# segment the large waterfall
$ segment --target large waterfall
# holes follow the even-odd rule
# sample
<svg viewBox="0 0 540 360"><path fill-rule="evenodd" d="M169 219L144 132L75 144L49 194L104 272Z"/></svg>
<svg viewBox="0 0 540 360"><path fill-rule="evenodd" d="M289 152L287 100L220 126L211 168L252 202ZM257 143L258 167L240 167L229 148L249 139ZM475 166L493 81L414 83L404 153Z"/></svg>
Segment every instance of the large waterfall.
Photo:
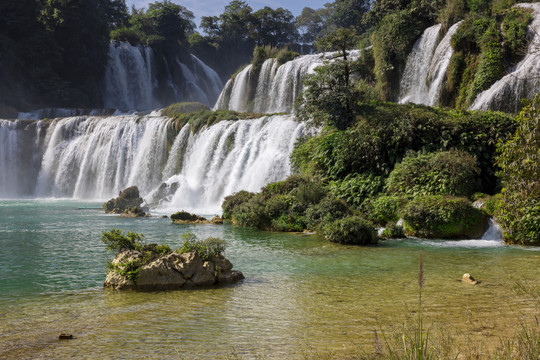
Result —
<svg viewBox="0 0 540 360"><path fill-rule="evenodd" d="M451 27L437 46L437 42L441 25L435 25L425 30L423 34L415 43L412 51L407 60L407 62L400 85L400 90L399 103L413 103L434 106L438 103L444 85L444 81L448 67L453 51L450 42L453 35L458 29L460 21Z"/></svg>
<svg viewBox="0 0 540 360"><path fill-rule="evenodd" d="M516 112L521 108L519 99L526 98L532 99L540 90L540 3L531 3L529 4L519 4L520 7L532 9L533 20L529 27L529 34L530 40L527 52L523 60L516 65L506 76L496 82L488 89L479 94L471 106L470 109L493 110L499 110L512 112Z"/></svg>
<svg viewBox="0 0 540 360"><path fill-rule="evenodd" d="M124 42L113 41L110 45L109 54L110 58L103 81L102 90L105 108L128 110L146 110L164 106L171 102L188 101L195 101L212 106L220 93L223 85L217 73L193 55L188 55L183 63L178 57L173 63L167 62L165 58L157 58L150 47L144 46L134 46ZM159 66L162 71L157 71Z"/></svg>
<svg viewBox="0 0 540 360"><path fill-rule="evenodd" d="M269 113L289 113L293 111L295 99L303 89L302 80L305 75L312 72L318 66L322 65L324 61L330 61L337 54L333 53L323 53L325 54L304 55L285 63L280 66L275 58L266 59L259 71L255 71L252 65L248 65L234 77L227 82L216 104L214 109L227 109L242 112ZM354 50L349 53L352 58L359 57L359 51Z"/></svg>
<svg viewBox="0 0 540 360"><path fill-rule="evenodd" d="M120 190L128 186L137 185L148 202L161 207L195 211L218 212L224 196L240 190L257 191L267 183L284 179L290 172L289 155L297 138L304 135L304 125L295 121L291 116L268 116L253 120L222 121L215 125L193 133L188 124L176 132L173 120L161 116L157 112L146 116L119 116L103 117L81 116L55 119L49 123L41 121L0 121L0 197L60 197L90 199L106 199L117 195Z"/></svg>

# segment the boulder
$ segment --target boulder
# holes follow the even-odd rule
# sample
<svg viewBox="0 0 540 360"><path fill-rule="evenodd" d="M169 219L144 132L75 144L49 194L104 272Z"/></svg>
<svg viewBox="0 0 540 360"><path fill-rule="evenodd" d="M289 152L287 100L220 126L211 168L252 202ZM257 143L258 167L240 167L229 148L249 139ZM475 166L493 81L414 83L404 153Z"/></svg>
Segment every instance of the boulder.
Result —
<svg viewBox="0 0 540 360"><path fill-rule="evenodd" d="M171 220L176 224L210 224L211 222L205 218L201 216L194 214L189 213L185 211L180 211L176 213L175 213L170 216Z"/></svg>
<svg viewBox="0 0 540 360"><path fill-rule="evenodd" d="M134 217L145 216L146 209L141 207L144 201L140 196L138 188L136 186L132 186L123 190L117 198L111 199L102 205L106 213L111 214L123 214L127 217Z"/></svg>
<svg viewBox="0 0 540 360"><path fill-rule="evenodd" d="M465 273L462 277L462 283L474 285L476 285L480 283L481 282L477 280L472 276L468 273Z"/></svg>
<svg viewBox="0 0 540 360"><path fill-rule="evenodd" d="M197 287L236 282L244 278L241 272L232 270L233 265L221 255L204 262L197 252L192 252L180 254L175 251L156 258L151 257L150 263L142 264L145 258L141 252L133 250L126 250L120 252L113 261L105 282L103 286L119 290L127 289L152 291L157 290L168 290L192 287ZM124 274L129 265L137 262L141 262L134 279L129 278Z"/></svg>
<svg viewBox="0 0 540 360"><path fill-rule="evenodd" d="M211 221L212 224L221 225L223 224L223 219L220 217L218 216L216 216L212 218Z"/></svg>

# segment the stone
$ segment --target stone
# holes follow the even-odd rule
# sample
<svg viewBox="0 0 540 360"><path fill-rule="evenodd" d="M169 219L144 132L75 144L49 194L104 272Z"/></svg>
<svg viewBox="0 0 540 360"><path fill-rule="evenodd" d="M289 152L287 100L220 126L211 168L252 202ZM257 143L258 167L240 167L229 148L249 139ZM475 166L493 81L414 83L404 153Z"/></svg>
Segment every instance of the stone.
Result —
<svg viewBox="0 0 540 360"><path fill-rule="evenodd" d="M192 252L180 254L174 251L159 257L151 245L147 245L142 251L147 255L135 250L125 250L120 252L112 262L112 266L107 275L104 286L118 290L130 289L147 291L180 289L186 287L200 287L209 286L219 283L232 283L245 278L241 272L234 270L231 262L221 255L204 262L197 252ZM148 261L139 267L134 281L120 273L127 268L125 264Z"/></svg>
<svg viewBox="0 0 540 360"><path fill-rule="evenodd" d="M212 224L221 225L223 224L223 219L220 217L218 216L216 216L212 218L211 221Z"/></svg>
<svg viewBox="0 0 540 360"><path fill-rule="evenodd" d="M72 334L64 333L62 333L59 335L59 339L62 340L72 339L74 338Z"/></svg>
<svg viewBox="0 0 540 360"><path fill-rule="evenodd" d="M120 192L119 197L111 199L102 205L106 213L111 214L124 214L128 217L133 217L144 216L144 210L146 210L140 206L145 202L140 196L138 188L136 186L132 186L127 188ZM139 215L142 213L143 215ZM137 214L137 216L133 215Z"/></svg>
<svg viewBox="0 0 540 360"><path fill-rule="evenodd" d="M171 220L176 224L207 224L211 223L210 221L203 217L198 215L189 213L185 211L180 211L176 213L175 213L170 216Z"/></svg>
<svg viewBox="0 0 540 360"><path fill-rule="evenodd" d="M462 277L462 283L470 284L472 285L476 285L480 283L481 282L477 280L472 276L468 273L465 273Z"/></svg>

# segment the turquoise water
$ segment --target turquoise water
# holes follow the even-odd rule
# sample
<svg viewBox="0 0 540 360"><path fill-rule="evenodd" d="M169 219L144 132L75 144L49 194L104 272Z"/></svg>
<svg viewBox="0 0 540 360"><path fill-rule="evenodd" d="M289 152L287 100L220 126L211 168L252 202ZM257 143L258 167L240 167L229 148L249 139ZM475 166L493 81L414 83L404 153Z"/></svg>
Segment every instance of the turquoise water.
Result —
<svg viewBox="0 0 540 360"><path fill-rule="evenodd" d="M524 249L487 241L423 241L415 239L386 241L377 247L351 247L332 244L317 236L265 232L226 225L175 225L160 217L129 219L103 214L100 204L63 200L0 201L0 358L224 358L232 356L279 358L306 358L324 351L344 357L359 348L372 349L374 328L398 325L418 306L418 258L421 250L424 261L425 285L423 292L425 314L430 322L443 324L459 333L478 338L489 343L508 333L519 317L530 316L535 310L528 295L515 291L516 284L536 282L540 253L537 249ZM101 232L114 228L144 233L146 242L166 243L178 248L183 232L192 231L201 238L218 235L229 243L226 255L247 278L239 284L217 288L166 292L117 292L103 289L106 261L113 257L100 241ZM459 280L466 271L483 281L480 286L465 286ZM70 332L77 338L69 341L58 341L60 332Z"/></svg>

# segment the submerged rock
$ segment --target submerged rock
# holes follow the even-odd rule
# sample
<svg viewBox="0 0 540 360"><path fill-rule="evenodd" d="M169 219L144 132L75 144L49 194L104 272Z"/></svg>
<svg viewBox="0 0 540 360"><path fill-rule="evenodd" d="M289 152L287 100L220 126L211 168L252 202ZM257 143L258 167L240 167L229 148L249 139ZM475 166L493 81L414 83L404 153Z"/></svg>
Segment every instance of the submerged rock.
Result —
<svg viewBox="0 0 540 360"><path fill-rule="evenodd" d="M216 284L232 283L245 278L240 271L232 270L233 266L230 262L220 254L205 262L196 252L182 253L172 252L159 257L145 265L139 265L145 256L141 252L134 250L126 250L120 252L112 262L104 284L105 287L121 290L127 289L148 291L159 290L170 290L191 287L208 286Z"/></svg>
<svg viewBox="0 0 540 360"><path fill-rule="evenodd" d="M106 213L111 214L120 214L125 217L142 217L146 216L147 209L141 207L144 201L140 196L138 188L136 186L132 186L123 190L117 198L111 199L102 205Z"/></svg>
<svg viewBox="0 0 540 360"><path fill-rule="evenodd" d="M480 283L481 282L477 280L472 276L468 273L465 273L462 277L462 283L474 285L476 285Z"/></svg>

